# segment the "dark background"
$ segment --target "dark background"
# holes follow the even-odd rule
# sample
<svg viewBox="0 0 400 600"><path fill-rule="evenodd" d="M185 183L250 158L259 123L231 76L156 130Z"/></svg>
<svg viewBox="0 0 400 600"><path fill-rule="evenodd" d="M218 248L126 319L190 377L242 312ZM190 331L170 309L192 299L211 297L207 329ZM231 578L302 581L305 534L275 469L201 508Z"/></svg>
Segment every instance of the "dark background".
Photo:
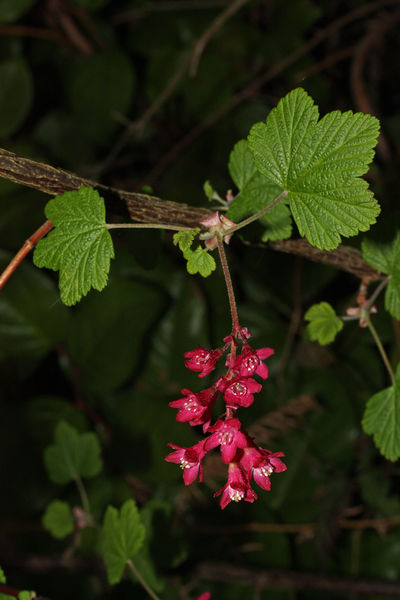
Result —
<svg viewBox="0 0 400 600"><path fill-rule="evenodd" d="M102 440L105 471L87 484L95 518L100 521L108 503L118 506L132 495L142 507L157 501L150 550L162 599L186 599L209 589L214 600L294 600L332 598L382 598L383 592L356 594L346 577L398 580L400 573L399 466L384 460L359 425L367 399L390 383L369 334L355 324L347 325L334 344L323 348L307 340L303 314L312 303L328 299L341 315L354 303L360 281L332 268L256 245L251 235L231 241L229 252L242 326L250 328L254 347L273 346L276 354L269 360L270 378L243 420L264 447L285 452L288 472L272 477L272 492L260 491L257 503L232 505L222 512L212 494L223 485L226 475L218 454L205 461L205 483L184 487L178 467L164 462L168 442L190 446L200 438L188 425L175 423L175 411L167 407L184 386L199 391L202 381L184 368L183 353L199 344L217 348L230 330L230 316L223 280L219 270L206 280L189 276L169 234L133 232L113 233L117 256L111 267L110 284L103 293L92 292L72 310L61 305L54 274L33 268L29 257L0 293L0 563L14 588L29 588L51 598L146 598L145 591L127 581L109 590L92 531L85 535L80 550L71 550L71 539L55 542L40 524L46 505L56 497L76 504L80 501L73 486L59 487L49 482L42 462L43 449L52 441L55 424L63 418L81 430L95 430ZM7 149L125 190L149 189L160 198L197 205L207 204L201 187L208 178L223 197L232 185L226 167L232 146L290 90L301 85L311 94L323 114L334 109L370 112L382 120L382 135L368 179L382 207L382 219L389 220L398 203L400 111L400 2L250 0L239 2L216 0L113 0L0 0L0 145ZM26 238L44 221L45 194L0 180L0 261L4 267ZM291 590L289 571L309 573L309 582L336 577L346 591ZM398 356L399 327L381 307L375 322L392 360ZM265 589L256 585L250 570L282 569L284 587ZM233 583L224 569L214 582L207 581L207 562L246 569L243 584ZM377 519L375 528L368 527L368 519ZM347 242L359 247L361 237Z"/></svg>

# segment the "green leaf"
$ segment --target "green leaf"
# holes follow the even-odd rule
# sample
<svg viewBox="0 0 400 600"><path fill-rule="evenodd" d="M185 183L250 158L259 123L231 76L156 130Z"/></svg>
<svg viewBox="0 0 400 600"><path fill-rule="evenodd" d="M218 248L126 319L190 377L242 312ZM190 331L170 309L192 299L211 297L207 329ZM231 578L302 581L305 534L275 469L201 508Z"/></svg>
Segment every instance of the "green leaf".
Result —
<svg viewBox="0 0 400 600"><path fill-rule="evenodd" d="M80 434L75 429L62 420L57 426L55 432L55 443L45 449L44 458L46 468L49 476L52 481L59 484L64 484L82 477L93 477L99 474L102 468L102 461L100 455L100 445L97 436L92 432Z"/></svg>
<svg viewBox="0 0 400 600"><path fill-rule="evenodd" d="M133 558L142 546L145 538L145 528L141 521L138 509L133 499L125 501L120 511L111 506L108 507L104 519L101 552L107 568L108 580L110 584L120 583L127 561Z"/></svg>
<svg viewBox="0 0 400 600"><path fill-rule="evenodd" d="M35 592L34 591L24 590L22 591L20 591L18 595L18 600L34 600L37 596Z"/></svg>
<svg viewBox="0 0 400 600"><path fill-rule="evenodd" d="M195 230L179 231L173 235L173 244L179 246L180 250L184 253L191 248L193 242L195 237L196 237L200 230L199 228L193 229Z"/></svg>
<svg viewBox="0 0 400 600"><path fill-rule="evenodd" d="M400 457L400 363L396 372L394 385L379 392L373 396L368 400L362 423L363 428L366 433L372 435L375 443L380 451L388 460L395 461Z"/></svg>
<svg viewBox="0 0 400 600"><path fill-rule="evenodd" d="M366 172L373 157L379 131L379 121L368 114L333 111L318 121L318 109L305 91L299 88L287 94L269 114L265 123L258 123L253 126L248 137L249 146L258 169L270 182L289 192L287 198L293 216L301 234L315 247L329 250L337 247L343 236L348 237L367 230L375 221L380 210L365 180L359 177Z"/></svg>
<svg viewBox="0 0 400 600"><path fill-rule="evenodd" d="M227 217L236 223L264 208L274 200L282 191L281 187L271 182L258 171L253 156L250 151L246 140L241 140L235 145L230 157L228 166L232 179L240 191L230 206ZM290 237L292 230L290 212L286 204L282 202L269 211L258 220L266 228L262 237L263 241L283 239Z"/></svg>
<svg viewBox="0 0 400 600"><path fill-rule="evenodd" d="M400 320L400 231L397 231L394 236L390 236L389 231L387 231L383 241L376 240L372 238L367 238L363 240L362 247L363 258L372 266L383 273L391 276L386 289L385 296L385 307L391 315Z"/></svg>
<svg viewBox="0 0 400 600"><path fill-rule="evenodd" d="M31 73L25 61L20 58L11 58L0 62L0 138L6 137L14 133L22 124L31 106L33 93Z"/></svg>
<svg viewBox="0 0 400 600"><path fill-rule="evenodd" d="M208 277L216 267L216 264L214 259L206 250L199 246L198 246L195 251L190 250L186 251L184 255L187 260L187 270L190 274L194 274L198 273L204 277Z"/></svg>
<svg viewBox="0 0 400 600"><path fill-rule="evenodd" d="M0 583L1 583L5 584L6 582L6 577L3 569L0 566Z"/></svg>
<svg viewBox="0 0 400 600"><path fill-rule="evenodd" d="M343 322L336 314L334 310L330 304L326 302L322 302L312 306L305 315L305 319L311 322L307 326L311 341L318 341L321 345L325 345L333 341L336 335L343 327Z"/></svg>
<svg viewBox="0 0 400 600"><path fill-rule="evenodd" d="M51 533L52 536L58 539L62 539L66 537L74 531L74 521L70 505L66 502L58 500L53 500L47 507L44 515L42 521L44 528Z"/></svg>
<svg viewBox="0 0 400 600"><path fill-rule="evenodd" d="M35 4L36 0L0 0L0 23L7 23L15 21L21 17L24 14Z"/></svg>
<svg viewBox="0 0 400 600"><path fill-rule="evenodd" d="M101 290L107 285L107 277L110 267L110 260L115 256L111 237L105 225L105 208L104 201L100 196L97 191L87 187L82 187L76 191L67 192L49 201L46 206L45 214L55 227L48 235L37 244L34 254L34 262L36 266L60 271L59 284L62 301L67 305L72 305L79 301L92 288Z"/></svg>

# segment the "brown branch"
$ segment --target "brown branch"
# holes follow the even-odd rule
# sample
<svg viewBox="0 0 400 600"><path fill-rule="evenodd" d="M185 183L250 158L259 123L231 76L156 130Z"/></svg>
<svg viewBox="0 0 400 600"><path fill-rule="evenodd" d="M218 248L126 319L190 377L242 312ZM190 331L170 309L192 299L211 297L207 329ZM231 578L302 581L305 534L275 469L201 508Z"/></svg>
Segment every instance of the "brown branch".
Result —
<svg viewBox="0 0 400 600"><path fill-rule="evenodd" d="M363 259L360 251L350 246L342 245L333 251L320 250L310 245L306 240L300 239L296 240L285 240L270 242L269 246L276 250L288 253L302 256L310 260L328 265L351 274L358 278L366 280L367 278L371 282L378 281L384 278L384 275L366 263Z"/></svg>
<svg viewBox="0 0 400 600"><path fill-rule="evenodd" d="M78 189L83 185L93 187L101 193L111 214L115 216L145 223L155 223L188 227L197 227L200 221L210 214L211 210L201 207L193 207L176 202L163 200L157 197L135 192L130 192L105 186L98 183L40 162L18 156L11 152L0 148L0 176L17 183L36 189L53 196L69 191ZM360 252L352 247L342 245L338 249L329 252L316 249L304 240L285 240L273 242L268 245L273 249L305 257L315 262L320 262L348 272L361 279L370 278L370 281L377 281L384 276L371 267L363 260ZM44 235L37 237L43 231L40 227L25 243L20 252L31 249L28 243L34 244ZM42 227L50 227L47 222ZM258 245L266 247L263 243Z"/></svg>
<svg viewBox="0 0 400 600"><path fill-rule="evenodd" d="M168 224L176 224L189 227L196 227L200 221L211 213L207 208L193 207L183 204L164 200L150 195L133 192L129 192L104 186L95 182L60 169L29 159L20 157L4 149L0 149L0 176L15 182L41 191L51 195L57 195L67 191L79 189L83 185L99 189L106 201L107 206L113 214L141 222Z"/></svg>
<svg viewBox="0 0 400 600"><path fill-rule="evenodd" d="M0 36L3 35L17 36L32 37L38 39L45 39L53 41L60 41L60 36L57 32L50 29L27 26L19 25L5 25L1 24L0 27Z"/></svg>
<svg viewBox="0 0 400 600"><path fill-rule="evenodd" d="M338 594L367 594L371 596L385 596L400 597L400 582L351 577L335 577L323 574L280 570L264 570L247 568L225 563L206 562L199 564L195 571L195 575L203 580L243 584L259 590L273 588L291 590L321 590Z"/></svg>

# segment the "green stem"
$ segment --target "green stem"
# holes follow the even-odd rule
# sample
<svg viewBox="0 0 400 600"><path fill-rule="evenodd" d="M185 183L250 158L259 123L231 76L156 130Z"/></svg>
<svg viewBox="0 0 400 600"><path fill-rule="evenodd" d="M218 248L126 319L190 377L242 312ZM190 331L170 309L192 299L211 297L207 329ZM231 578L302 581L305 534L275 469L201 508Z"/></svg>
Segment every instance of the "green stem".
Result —
<svg viewBox="0 0 400 600"><path fill-rule="evenodd" d="M160 599L155 593L147 584L138 571L135 566L131 559L127 559L127 564L142 586L149 595L153 600L160 600Z"/></svg>
<svg viewBox="0 0 400 600"><path fill-rule="evenodd" d="M231 234L257 220L277 205L282 200L289 194L288 190L285 190L268 205L253 215L224 231L224 236Z"/></svg>
<svg viewBox="0 0 400 600"><path fill-rule="evenodd" d="M374 291L370 298L368 300L364 307L364 309L369 311L370 307L372 306L376 299L384 288L386 287L388 283L391 278L391 275L381 281L381 282Z"/></svg>
<svg viewBox="0 0 400 600"><path fill-rule="evenodd" d="M217 238L218 250L226 285L229 300L230 308L232 319L232 333L234 336L236 331L237 332L240 327L239 322L235 298L232 282L225 252L222 238L218 235L215 237ZM222 233L225 237L226 232Z"/></svg>
<svg viewBox="0 0 400 600"><path fill-rule="evenodd" d="M74 479L74 480L78 489L79 494L81 499L82 506L86 514L90 515L90 506L88 497L83 483L80 477L79 476Z"/></svg>
<svg viewBox="0 0 400 600"><path fill-rule="evenodd" d="M132 223L112 224L106 223L106 229L123 229L138 228L145 229L149 228L154 229L162 229L178 231L185 231L196 230L196 228L177 225L173 225L153 223Z"/></svg>
<svg viewBox="0 0 400 600"><path fill-rule="evenodd" d="M385 351L381 341L375 328L373 325L368 312L364 312L366 313L362 315L373 337L380 354L388 372L391 379L393 385L395 385L395 376L387 355Z"/></svg>

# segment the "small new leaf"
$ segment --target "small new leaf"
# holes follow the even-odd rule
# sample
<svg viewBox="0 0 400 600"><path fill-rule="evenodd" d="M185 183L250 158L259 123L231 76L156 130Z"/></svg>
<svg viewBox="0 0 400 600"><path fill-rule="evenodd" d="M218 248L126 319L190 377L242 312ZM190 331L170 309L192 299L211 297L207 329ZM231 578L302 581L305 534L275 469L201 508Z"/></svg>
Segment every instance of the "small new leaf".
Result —
<svg viewBox="0 0 400 600"><path fill-rule="evenodd" d="M400 457L400 364L397 368L394 385L379 392L370 398L367 404L362 423L363 428L366 433L372 435L375 443L380 451L388 460L395 461Z"/></svg>
<svg viewBox="0 0 400 600"><path fill-rule="evenodd" d="M174 234L173 239L173 243L178 246L183 253L184 253L190 249L196 236L200 231L199 227L198 229L190 230L180 231Z"/></svg>
<svg viewBox="0 0 400 600"><path fill-rule="evenodd" d="M0 566L0 583L1 583L5 584L6 582L6 577L3 569Z"/></svg>
<svg viewBox="0 0 400 600"><path fill-rule="evenodd" d="M55 443L45 449L44 458L45 465L49 476L52 481L59 484L64 484L82 477L93 477L101 472L102 466L102 461L100 455L100 445L97 437L93 432L80 434L75 428L71 427L68 423L61 421L57 426L55 432Z"/></svg>
<svg viewBox="0 0 400 600"><path fill-rule="evenodd" d="M214 190L209 180L206 180L203 185L203 189L204 193L208 200L208 201L212 201L214 198Z"/></svg>
<svg viewBox="0 0 400 600"><path fill-rule="evenodd" d="M82 187L78 190L67 192L49 201L46 206L45 211L46 217L53 222L54 228L44 239L40 240L35 249L33 259L36 266L59 270L59 284L61 299L67 305L72 306L81 299L92 288L100 291L106 286L110 265L110 261L114 256L114 250L112 240L105 223L105 208L104 201L100 196L97 191L87 187Z"/></svg>
<svg viewBox="0 0 400 600"><path fill-rule="evenodd" d="M319 344L326 345L333 341L336 335L343 327L343 323L329 303L325 302L321 302L320 304L316 304L309 308L304 318L310 322L307 326L307 330L312 341L318 341Z"/></svg>
<svg viewBox="0 0 400 600"><path fill-rule="evenodd" d="M189 274L194 274L198 273L204 277L208 277L216 268L216 264L214 258L204 249L200 246L198 246L195 251L189 250L183 254L187 260L187 270Z"/></svg>
<svg viewBox="0 0 400 600"><path fill-rule="evenodd" d="M249 148L253 155L256 167L268 181L289 192L287 198L293 216L301 234L313 245L321 249L331 250L337 247L343 235L348 237L369 229L375 221L380 210L365 180L361 179L373 158L379 130L379 121L368 114L333 111L318 121L318 109L309 95L303 89L299 88L287 94L269 114L265 123L258 123L253 126L248 137Z"/></svg>
<svg viewBox="0 0 400 600"><path fill-rule="evenodd" d="M115 584L119 583L122 577L127 561L133 558L142 546L145 538L145 528L140 518L139 512L133 499L125 501L120 511L111 506L108 507L104 519L101 552L107 568L108 580L110 584Z"/></svg>
<svg viewBox="0 0 400 600"><path fill-rule="evenodd" d="M68 503L58 500L53 500L47 507L42 519L43 527L54 537L58 539L62 539L66 537L74 531L74 521L71 509Z"/></svg>

